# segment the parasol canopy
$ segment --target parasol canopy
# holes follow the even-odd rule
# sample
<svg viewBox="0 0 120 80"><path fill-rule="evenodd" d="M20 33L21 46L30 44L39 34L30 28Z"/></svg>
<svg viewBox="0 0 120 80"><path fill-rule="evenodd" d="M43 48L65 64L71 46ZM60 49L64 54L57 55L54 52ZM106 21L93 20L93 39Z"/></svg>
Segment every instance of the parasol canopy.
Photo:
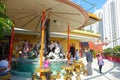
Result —
<svg viewBox="0 0 120 80"><path fill-rule="evenodd" d="M6 5L6 13L15 23L15 27L20 28L31 30L39 32L42 29L40 29L41 24L42 12L45 11L47 16L46 15L47 20L49 17L50 21L50 32L66 32L68 27L68 22L69 20L71 30L80 28L84 27L85 24L88 23L89 16L88 16L87 12L83 10L80 6L68 0L5 0L4 2Z"/></svg>

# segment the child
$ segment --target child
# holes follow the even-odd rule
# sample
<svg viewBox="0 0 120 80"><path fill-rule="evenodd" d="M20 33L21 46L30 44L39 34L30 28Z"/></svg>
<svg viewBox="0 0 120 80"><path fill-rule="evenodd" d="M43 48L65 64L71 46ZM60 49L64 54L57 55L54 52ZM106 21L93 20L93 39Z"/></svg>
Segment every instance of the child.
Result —
<svg viewBox="0 0 120 80"><path fill-rule="evenodd" d="M44 66L44 68L49 68L49 65L50 63L47 57L45 57Z"/></svg>
<svg viewBox="0 0 120 80"><path fill-rule="evenodd" d="M79 53L77 48L75 54L75 55L77 61L79 57Z"/></svg>

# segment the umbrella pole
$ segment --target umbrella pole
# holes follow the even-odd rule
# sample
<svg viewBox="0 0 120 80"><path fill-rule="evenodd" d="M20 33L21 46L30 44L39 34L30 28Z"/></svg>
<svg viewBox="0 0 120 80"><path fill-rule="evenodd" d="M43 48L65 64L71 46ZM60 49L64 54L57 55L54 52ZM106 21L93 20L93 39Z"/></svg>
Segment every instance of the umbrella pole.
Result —
<svg viewBox="0 0 120 80"><path fill-rule="evenodd" d="M69 21L68 23L68 52L67 56L68 60L68 64L70 61L70 30Z"/></svg>
<svg viewBox="0 0 120 80"><path fill-rule="evenodd" d="M44 48L44 29L42 29L42 34L41 32L42 36L41 39L41 43L40 56L40 67L41 69L43 64L43 60Z"/></svg>
<svg viewBox="0 0 120 80"><path fill-rule="evenodd" d="M43 66L43 60L44 48L44 30L45 18L45 12L43 10L42 17L42 28L41 39L41 43L40 56L40 70ZM41 72L40 75L41 77Z"/></svg>
<svg viewBox="0 0 120 80"><path fill-rule="evenodd" d="M9 52L10 50L8 58L9 66L10 67L11 66L12 54L13 45L14 37L14 26L12 26L12 31L10 43L10 48Z"/></svg>

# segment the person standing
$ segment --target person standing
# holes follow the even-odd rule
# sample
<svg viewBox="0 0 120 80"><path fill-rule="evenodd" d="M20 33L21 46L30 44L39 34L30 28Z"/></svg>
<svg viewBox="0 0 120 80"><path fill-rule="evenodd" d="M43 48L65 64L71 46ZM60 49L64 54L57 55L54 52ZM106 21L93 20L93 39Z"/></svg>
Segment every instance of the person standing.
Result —
<svg viewBox="0 0 120 80"><path fill-rule="evenodd" d="M92 75L92 68L93 56L91 52L86 48L85 51L86 56L87 66L88 75Z"/></svg>
<svg viewBox="0 0 120 80"><path fill-rule="evenodd" d="M100 74L102 74L102 67L104 64L103 57L101 53L98 53L97 57L99 69Z"/></svg>
<svg viewBox="0 0 120 80"><path fill-rule="evenodd" d="M75 47L73 43L72 43L70 47L70 52L72 57L74 58L75 56Z"/></svg>

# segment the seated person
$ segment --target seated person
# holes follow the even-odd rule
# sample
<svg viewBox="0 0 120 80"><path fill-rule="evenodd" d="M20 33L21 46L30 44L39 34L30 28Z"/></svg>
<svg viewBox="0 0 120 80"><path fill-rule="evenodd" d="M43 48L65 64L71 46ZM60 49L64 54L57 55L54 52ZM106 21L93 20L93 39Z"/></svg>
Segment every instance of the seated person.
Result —
<svg viewBox="0 0 120 80"><path fill-rule="evenodd" d="M1 59L0 62L0 76L3 76L7 74L9 70L8 67L8 61L4 59Z"/></svg>
<svg viewBox="0 0 120 80"><path fill-rule="evenodd" d="M51 63L49 61L46 55L44 62L44 68L50 68L49 64ZM50 78L50 72L45 72L46 80L49 80Z"/></svg>
<svg viewBox="0 0 120 80"><path fill-rule="evenodd" d="M50 63L47 57L45 57L44 66L44 68L49 68L49 65Z"/></svg>

